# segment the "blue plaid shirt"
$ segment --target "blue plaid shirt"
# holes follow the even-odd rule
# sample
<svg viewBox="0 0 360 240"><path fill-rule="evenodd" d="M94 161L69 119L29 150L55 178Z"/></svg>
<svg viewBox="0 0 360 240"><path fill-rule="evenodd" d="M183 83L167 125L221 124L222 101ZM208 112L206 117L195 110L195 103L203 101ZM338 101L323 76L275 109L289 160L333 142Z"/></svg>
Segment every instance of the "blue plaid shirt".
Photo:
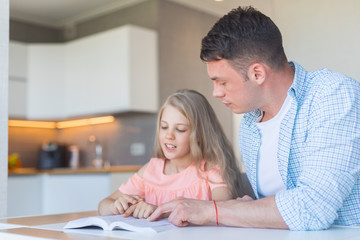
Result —
<svg viewBox="0 0 360 240"><path fill-rule="evenodd" d="M328 228L331 224L346 225L360 225L360 83L344 75L325 69L312 72L307 71L295 62L289 62L295 71L294 81L287 94L293 98L291 108L281 123L278 150L278 168L286 189L275 194L275 198L277 206L285 222L291 230L316 230ZM261 138L260 133L255 123L260 114L260 110L255 110L244 115L240 128L239 141L240 149L248 177L257 198L259 198L257 188L257 164Z"/></svg>

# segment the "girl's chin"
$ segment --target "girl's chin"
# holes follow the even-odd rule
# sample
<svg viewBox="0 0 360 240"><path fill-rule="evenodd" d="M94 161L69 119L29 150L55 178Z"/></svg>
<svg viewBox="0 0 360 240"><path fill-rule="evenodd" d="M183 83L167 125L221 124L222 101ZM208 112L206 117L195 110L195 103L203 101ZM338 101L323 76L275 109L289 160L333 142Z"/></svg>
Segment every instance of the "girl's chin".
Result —
<svg viewBox="0 0 360 240"><path fill-rule="evenodd" d="M164 152L164 154L167 160L168 158L169 160L174 158L174 155L170 153Z"/></svg>

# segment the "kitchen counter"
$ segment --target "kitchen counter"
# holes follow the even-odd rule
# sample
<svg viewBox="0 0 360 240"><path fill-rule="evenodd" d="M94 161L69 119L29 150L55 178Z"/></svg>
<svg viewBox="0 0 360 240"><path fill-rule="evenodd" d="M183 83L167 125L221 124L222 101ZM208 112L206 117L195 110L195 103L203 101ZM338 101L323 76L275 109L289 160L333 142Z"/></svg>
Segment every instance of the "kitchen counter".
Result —
<svg viewBox="0 0 360 240"><path fill-rule="evenodd" d="M42 174L54 175L73 174L91 174L106 173L127 172L134 172L138 171L141 167L141 165L123 165L119 166L113 166L106 168L97 169L93 167L85 167L76 169L66 168L60 168L45 170L39 170L35 168L20 168L12 170L9 170L8 175L11 176L37 175Z"/></svg>

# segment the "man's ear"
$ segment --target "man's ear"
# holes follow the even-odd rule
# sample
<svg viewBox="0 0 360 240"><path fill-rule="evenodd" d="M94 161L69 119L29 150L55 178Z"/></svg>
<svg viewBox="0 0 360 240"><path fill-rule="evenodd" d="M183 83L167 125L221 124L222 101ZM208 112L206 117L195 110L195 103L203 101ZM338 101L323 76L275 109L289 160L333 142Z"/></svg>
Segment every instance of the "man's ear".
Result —
<svg viewBox="0 0 360 240"><path fill-rule="evenodd" d="M248 69L248 76L249 80L251 80L255 82L259 85L261 85L264 83L266 76L266 69L264 65L256 62L256 63L251 64L249 68Z"/></svg>

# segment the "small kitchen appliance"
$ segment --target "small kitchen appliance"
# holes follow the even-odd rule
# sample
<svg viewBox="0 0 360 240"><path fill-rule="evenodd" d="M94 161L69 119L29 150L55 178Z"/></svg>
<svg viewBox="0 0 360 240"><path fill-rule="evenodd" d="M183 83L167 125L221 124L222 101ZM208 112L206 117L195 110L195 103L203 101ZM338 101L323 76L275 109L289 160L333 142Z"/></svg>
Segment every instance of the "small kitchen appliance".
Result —
<svg viewBox="0 0 360 240"><path fill-rule="evenodd" d="M38 164L38 169L47 169L60 168L67 167L68 165L67 147L66 145L62 145L54 142L46 142L42 145L41 149Z"/></svg>

